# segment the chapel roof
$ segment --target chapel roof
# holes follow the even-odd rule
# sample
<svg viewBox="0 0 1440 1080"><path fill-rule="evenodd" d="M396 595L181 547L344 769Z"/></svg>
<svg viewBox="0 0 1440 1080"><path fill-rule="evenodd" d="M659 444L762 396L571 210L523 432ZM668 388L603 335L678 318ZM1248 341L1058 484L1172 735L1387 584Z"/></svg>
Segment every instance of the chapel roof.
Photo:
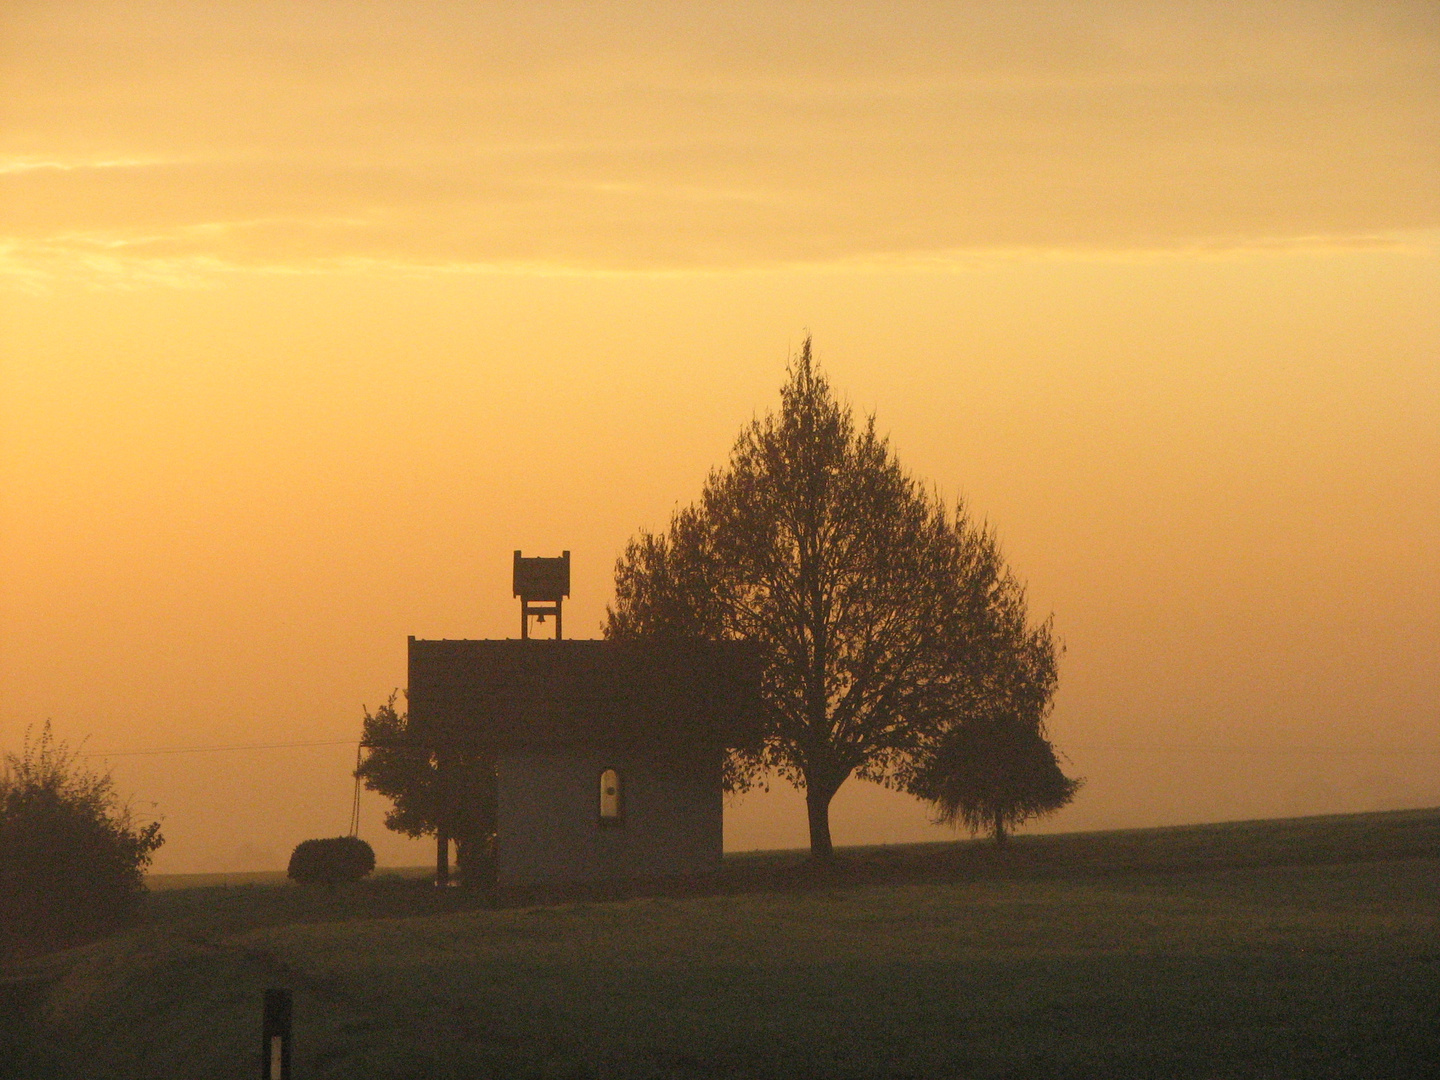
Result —
<svg viewBox="0 0 1440 1080"><path fill-rule="evenodd" d="M749 642L700 642L668 643L598 640L427 640L409 639L409 715L412 723L461 744L513 747L642 743L661 752L700 746L740 746L755 742L759 729L759 651Z"/></svg>

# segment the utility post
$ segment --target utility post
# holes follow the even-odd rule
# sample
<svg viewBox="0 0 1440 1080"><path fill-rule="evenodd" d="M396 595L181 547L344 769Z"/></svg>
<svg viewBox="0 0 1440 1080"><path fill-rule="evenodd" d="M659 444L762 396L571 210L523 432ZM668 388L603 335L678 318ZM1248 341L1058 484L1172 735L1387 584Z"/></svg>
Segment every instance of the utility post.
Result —
<svg viewBox="0 0 1440 1080"><path fill-rule="evenodd" d="M262 1028L262 1080L292 1080L292 995L290 990L273 988L264 990Z"/></svg>

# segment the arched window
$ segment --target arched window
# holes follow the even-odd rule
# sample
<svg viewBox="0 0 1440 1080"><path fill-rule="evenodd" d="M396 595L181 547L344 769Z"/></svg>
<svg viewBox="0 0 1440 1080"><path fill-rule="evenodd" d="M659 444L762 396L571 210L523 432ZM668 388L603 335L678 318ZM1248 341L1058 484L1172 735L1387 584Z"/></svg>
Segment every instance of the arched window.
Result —
<svg viewBox="0 0 1440 1080"><path fill-rule="evenodd" d="M622 823L623 795L621 776L615 768L607 768L601 772L599 780L599 820L602 825L613 825Z"/></svg>

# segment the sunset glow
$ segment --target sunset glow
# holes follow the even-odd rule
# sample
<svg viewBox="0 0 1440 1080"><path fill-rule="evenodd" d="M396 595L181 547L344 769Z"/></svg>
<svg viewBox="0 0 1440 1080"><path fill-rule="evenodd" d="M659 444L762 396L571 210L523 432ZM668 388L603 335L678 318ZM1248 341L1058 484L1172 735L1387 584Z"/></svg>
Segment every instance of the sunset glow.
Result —
<svg viewBox="0 0 1440 1080"><path fill-rule="evenodd" d="M997 526L1012 564L1067 645L1052 736L1087 786L1046 830L1440 805L1440 10L1433 4L610 5L18 3L0 14L0 750L43 722L95 753L310 742L318 745L109 757L119 788L165 819L156 871L278 869L297 840L343 831L361 715L405 683L406 638L517 636L511 553L574 554L566 635L597 636L622 545L694 498L745 422L775 406L787 359L808 331L833 386L886 430L906 467ZM851 780L834 804L837 844L947 837L911 799ZM728 847L803 845L802 799L783 782L727 807ZM424 849L383 831L379 797L366 795L360 829L386 864L424 862Z"/></svg>

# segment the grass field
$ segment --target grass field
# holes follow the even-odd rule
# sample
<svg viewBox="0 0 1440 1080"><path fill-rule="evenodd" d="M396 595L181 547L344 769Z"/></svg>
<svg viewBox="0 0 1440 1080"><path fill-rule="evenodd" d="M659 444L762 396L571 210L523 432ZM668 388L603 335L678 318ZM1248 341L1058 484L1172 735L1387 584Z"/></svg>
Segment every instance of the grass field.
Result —
<svg viewBox="0 0 1440 1080"><path fill-rule="evenodd" d="M1006 853L973 842L840 851L835 868L818 872L794 852L732 857L711 889L489 910L474 896L395 875L329 895L272 883L162 889L150 897L145 925L30 966L50 981L28 1048L6 1059L20 1076L197 1078L258 1076L260 990L285 985L296 992L297 1080L325 1077L1396 1077L1440 1075L1440 810L1016 839Z"/></svg>

